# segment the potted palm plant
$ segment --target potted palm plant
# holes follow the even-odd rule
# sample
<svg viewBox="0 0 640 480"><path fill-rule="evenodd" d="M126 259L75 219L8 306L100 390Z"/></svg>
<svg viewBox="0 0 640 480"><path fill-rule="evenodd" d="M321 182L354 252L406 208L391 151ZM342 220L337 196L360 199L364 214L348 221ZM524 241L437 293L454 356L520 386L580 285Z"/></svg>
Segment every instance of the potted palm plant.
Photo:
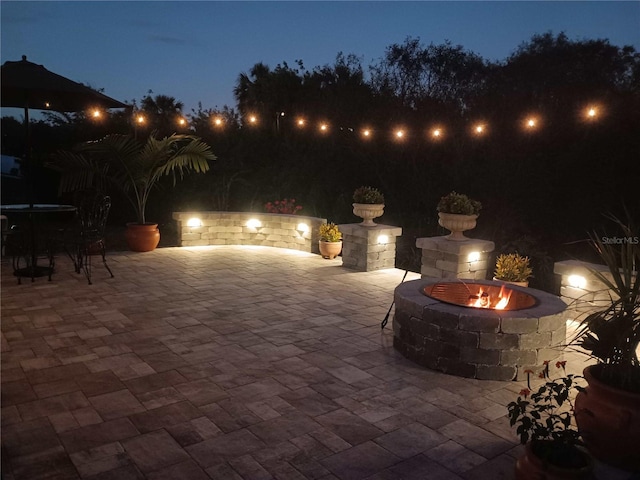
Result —
<svg viewBox="0 0 640 480"><path fill-rule="evenodd" d="M323 258L332 259L339 255L342 249L342 235L337 225L333 223L324 223L319 226L319 249Z"/></svg>
<svg viewBox="0 0 640 480"><path fill-rule="evenodd" d="M565 372L565 361L556 361L556 368L562 369L563 374L559 377L551 379L549 372L549 362L545 360L543 370L538 376L544 380L534 394L531 389L530 375L535 372L527 370L527 388L522 389L517 399L507 405L509 422L512 427L517 425L516 432L525 448L525 453L516 461L515 474L516 480L525 480L542 479L548 480L573 479L577 480L591 478L592 464L590 456L581 448L583 444L580 432L576 427L572 399L575 390L580 390L582 377Z"/></svg>
<svg viewBox="0 0 640 480"><path fill-rule="evenodd" d="M82 143L71 151L59 152L56 156L56 167L62 171L60 187L61 192L86 189L96 183L103 189L110 186L122 191L133 207L138 221L127 224L126 238L130 249L134 251L149 251L155 249L160 239L160 234L156 223L148 223L145 215L148 198L163 176L173 176L174 183L187 172L206 172L209 168L209 162L216 158L208 145L192 135L174 134L158 140L153 133L145 142L140 142L129 135L113 134L96 141Z"/></svg>
<svg viewBox="0 0 640 480"><path fill-rule="evenodd" d="M509 254L501 254L496 259L496 265L493 279L526 287L528 286L528 280L532 275L532 270L530 267L530 261L528 257L520 255L517 253L511 253Z"/></svg>
<svg viewBox="0 0 640 480"><path fill-rule="evenodd" d="M466 195L453 191L440 199L437 208L439 219L439 224L451 232L446 238L453 241L463 241L468 239L463 234L464 231L475 228L477 219L482 206L479 201L471 199Z"/></svg>
<svg viewBox="0 0 640 480"><path fill-rule="evenodd" d="M597 364L589 366L583 372L589 386L576 397L576 418L579 426L584 432L585 443L592 454L606 463L634 471L640 471L640 456L637 449L640 444L640 363L638 356L640 341L640 279L638 273L640 262L640 243L637 232L630 219L626 223L616 218L610 217L621 230L622 237L608 237L591 234L591 243L609 272L592 269L591 274L608 288L606 305L589 314L582 320L573 343L578 345L597 360Z"/></svg>
<svg viewBox="0 0 640 480"><path fill-rule="evenodd" d="M353 214L363 219L362 226L375 226L374 219L383 215L384 211L384 195L376 188L369 186L361 186L354 191L353 198Z"/></svg>

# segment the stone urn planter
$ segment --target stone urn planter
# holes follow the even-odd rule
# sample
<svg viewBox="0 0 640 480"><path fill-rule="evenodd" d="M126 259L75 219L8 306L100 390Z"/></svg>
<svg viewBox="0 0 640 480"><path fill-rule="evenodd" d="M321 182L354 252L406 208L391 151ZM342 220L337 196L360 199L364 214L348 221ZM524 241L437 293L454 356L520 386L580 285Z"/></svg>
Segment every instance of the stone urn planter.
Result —
<svg viewBox="0 0 640 480"><path fill-rule="evenodd" d="M125 232L125 236L127 244L130 250L138 252L146 252L154 250L158 245L160 238L160 234L157 223L147 223L143 224L135 223L127 223L127 228Z"/></svg>
<svg viewBox="0 0 640 480"><path fill-rule="evenodd" d="M342 250L342 246L343 242L339 241L331 242L319 240L319 247L320 253L323 258L332 260L340 254Z"/></svg>
<svg viewBox="0 0 640 480"><path fill-rule="evenodd" d="M439 225L443 227L451 232L446 238L453 241L464 241L469 239L463 235L463 232L475 228L478 215L467 215L438 212L439 220Z"/></svg>
<svg viewBox="0 0 640 480"><path fill-rule="evenodd" d="M353 214L363 219L360 225L365 226L373 226L377 225L372 220L383 215L384 211L384 204L369 204L353 203Z"/></svg>

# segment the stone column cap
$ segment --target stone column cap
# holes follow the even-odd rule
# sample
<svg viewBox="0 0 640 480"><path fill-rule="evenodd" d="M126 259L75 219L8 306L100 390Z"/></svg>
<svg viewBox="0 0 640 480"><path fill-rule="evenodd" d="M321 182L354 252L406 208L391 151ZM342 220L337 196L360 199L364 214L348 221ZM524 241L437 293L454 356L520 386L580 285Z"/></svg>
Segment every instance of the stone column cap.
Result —
<svg viewBox="0 0 640 480"><path fill-rule="evenodd" d="M379 235L384 234L397 237L402 235L402 228L397 226L378 224L374 226L364 226L358 223L359 224L339 224L338 227L343 234L351 235L364 238L369 238L376 237Z"/></svg>
<svg viewBox="0 0 640 480"><path fill-rule="evenodd" d="M465 255L475 251L484 252L492 252L495 248L495 243L487 240L469 238L468 240L460 241L454 241L450 240L445 236L439 236L435 237L424 237L416 239L416 247L428 250L434 250L461 255Z"/></svg>

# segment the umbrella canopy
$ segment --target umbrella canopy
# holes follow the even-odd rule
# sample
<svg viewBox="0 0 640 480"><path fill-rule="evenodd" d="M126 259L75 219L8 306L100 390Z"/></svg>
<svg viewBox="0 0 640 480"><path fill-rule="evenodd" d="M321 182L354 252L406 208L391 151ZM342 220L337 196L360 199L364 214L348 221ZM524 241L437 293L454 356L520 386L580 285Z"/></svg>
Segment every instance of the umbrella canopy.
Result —
<svg viewBox="0 0 640 480"><path fill-rule="evenodd" d="M1 98L0 102L2 107L15 107L29 109L52 110L62 112L69 112L87 110L92 107L113 108L125 108L129 106L86 86L54 73L39 65L28 61L24 55L21 61L6 61L1 68Z"/></svg>

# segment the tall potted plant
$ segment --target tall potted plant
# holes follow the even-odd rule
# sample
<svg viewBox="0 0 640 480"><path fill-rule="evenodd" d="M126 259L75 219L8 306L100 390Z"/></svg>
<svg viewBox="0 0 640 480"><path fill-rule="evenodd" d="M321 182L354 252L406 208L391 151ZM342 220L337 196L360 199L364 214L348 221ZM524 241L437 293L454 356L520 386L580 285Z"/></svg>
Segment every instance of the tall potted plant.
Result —
<svg viewBox="0 0 640 480"><path fill-rule="evenodd" d="M622 237L608 237L591 234L591 242L608 271L606 274L592 269L592 275L607 287L609 298L605 306L588 315L582 320L574 342L599 362L587 367L583 373L589 386L576 397L576 418L588 448L593 455L606 463L634 471L640 471L640 456L637 449L640 444L640 362L638 358L638 350L640 343L640 276L638 270L640 263L640 238L630 219L625 223L616 218L612 218L621 231Z"/></svg>
<svg viewBox="0 0 640 480"><path fill-rule="evenodd" d="M453 241L463 241L468 239L463 234L464 231L475 228L477 219L482 206L479 201L471 199L466 195L453 191L440 199L437 208L439 219L439 224L451 232L446 238Z"/></svg>
<svg viewBox="0 0 640 480"><path fill-rule="evenodd" d="M563 375L552 379L549 372L549 361L545 361L543 369L539 377L545 380L535 393L531 390L530 376L534 371L527 370L527 388L522 389L517 399L507 406L510 425L515 427L521 443L525 446L525 453L516 461L515 474L516 480L551 480L572 479L576 480L591 478L592 465L591 458L582 448L581 435L575 424L572 398L575 390L583 388L578 384L583 377L565 373L565 361L556 361L556 368L562 369Z"/></svg>
<svg viewBox="0 0 640 480"><path fill-rule="evenodd" d="M369 186L361 186L354 191L353 198L353 214L363 219L362 226L375 226L374 219L383 215L384 211L384 195L376 188Z"/></svg>
<svg viewBox="0 0 640 480"><path fill-rule="evenodd" d="M156 223L148 223L145 215L148 198L163 176L172 176L175 183L178 178L182 178L185 172L206 172L209 168L209 162L216 158L208 145L192 135L175 134L158 140L153 133L143 144L129 135L111 134L97 141L87 142L76 146L73 151L59 152L56 157L56 165L62 172L60 187L61 192L83 189L98 184L102 189L109 185L122 191L133 207L138 221L127 224L126 238L130 249L134 251L149 251L155 249L160 239L160 234Z"/></svg>

